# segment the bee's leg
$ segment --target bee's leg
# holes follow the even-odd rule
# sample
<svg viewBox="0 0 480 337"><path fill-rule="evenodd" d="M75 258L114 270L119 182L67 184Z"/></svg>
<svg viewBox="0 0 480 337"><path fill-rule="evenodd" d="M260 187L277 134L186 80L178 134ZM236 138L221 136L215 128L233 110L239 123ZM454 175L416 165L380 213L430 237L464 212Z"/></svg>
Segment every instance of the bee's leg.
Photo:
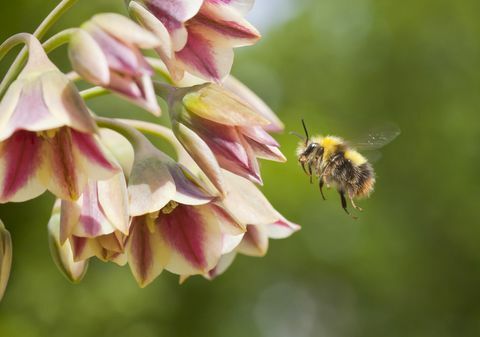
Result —
<svg viewBox="0 0 480 337"><path fill-rule="evenodd" d="M313 163L309 162L308 167L308 174L310 177L310 184L314 183L313 182L312 164Z"/></svg>
<svg viewBox="0 0 480 337"><path fill-rule="evenodd" d="M355 209L359 211L363 211L363 209L355 204L355 203L352 197L350 197L350 201L352 205Z"/></svg>
<svg viewBox="0 0 480 337"><path fill-rule="evenodd" d="M308 173L305 166L305 162L300 162L302 168L306 175L307 174L308 176Z"/></svg>
<svg viewBox="0 0 480 337"><path fill-rule="evenodd" d="M319 183L319 187L321 195L324 201L325 199L326 201L326 196L325 198L323 191L324 181L323 176L320 176Z"/></svg>
<svg viewBox="0 0 480 337"><path fill-rule="evenodd" d="M357 217L351 215L347 208L347 201L345 197L345 193L343 191L339 191L339 192L341 199L342 207L344 210L348 215L352 216L353 219L357 219Z"/></svg>

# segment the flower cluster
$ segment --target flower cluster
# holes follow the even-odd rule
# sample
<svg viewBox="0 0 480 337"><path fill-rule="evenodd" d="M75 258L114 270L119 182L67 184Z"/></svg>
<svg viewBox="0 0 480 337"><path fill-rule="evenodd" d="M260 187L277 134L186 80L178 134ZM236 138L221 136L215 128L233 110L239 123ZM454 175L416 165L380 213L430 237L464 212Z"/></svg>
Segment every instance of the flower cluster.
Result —
<svg viewBox="0 0 480 337"><path fill-rule="evenodd" d="M285 162L277 142L269 133L283 130L283 125L271 110L248 88L229 75L233 60L233 48L254 44L261 36L243 17L253 4L253 0L131 0L128 5L135 21L114 13L97 14L78 28L69 29L60 39L69 41L68 53L73 72L67 76L48 58L46 48L35 36L24 33L15 35L0 46L0 57L14 45L24 43L28 48L28 59L15 80L9 83L0 103L0 203L21 202L35 198L47 190L57 197L48 226L52 257L65 276L73 282L79 282L84 276L90 259L95 257L101 260L129 266L140 287L148 285L164 270L177 274L182 281L193 275L201 275L208 279L218 276L230 265L236 255L263 256L267 251L269 239L285 238L300 228L276 211L255 185L262 183L258 158ZM172 129L134 119L124 120L100 117L88 108L85 101L93 94L113 93L158 116L161 112L157 96L167 103ZM0 299L5 289L11 266L12 246L9 233L0 221ZM159 137L175 148L177 158L172 158L151 143L143 133L149 133ZM74 82L81 79L95 86L80 93ZM141 49L152 49L158 53L159 59L146 58ZM187 86L187 72L189 78L196 78L195 85ZM155 80L158 71L166 81Z"/></svg>

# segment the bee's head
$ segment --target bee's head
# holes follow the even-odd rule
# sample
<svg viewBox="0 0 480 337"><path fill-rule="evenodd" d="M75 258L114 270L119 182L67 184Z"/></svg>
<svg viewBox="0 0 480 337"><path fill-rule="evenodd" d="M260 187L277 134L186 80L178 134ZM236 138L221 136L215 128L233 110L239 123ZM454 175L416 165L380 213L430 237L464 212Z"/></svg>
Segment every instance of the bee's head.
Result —
<svg viewBox="0 0 480 337"><path fill-rule="evenodd" d="M324 147L319 144L319 143L315 142L311 142L309 141L306 145L305 147L305 144L300 144L299 148L298 159L300 163L305 163L311 155L315 153L315 157L320 157L323 155L324 151Z"/></svg>

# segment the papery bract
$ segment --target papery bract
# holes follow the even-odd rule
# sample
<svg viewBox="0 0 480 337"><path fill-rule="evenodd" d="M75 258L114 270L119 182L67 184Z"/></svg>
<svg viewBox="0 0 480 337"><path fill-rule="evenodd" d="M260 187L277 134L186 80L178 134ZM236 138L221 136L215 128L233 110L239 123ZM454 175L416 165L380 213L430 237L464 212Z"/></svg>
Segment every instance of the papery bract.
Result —
<svg viewBox="0 0 480 337"><path fill-rule="evenodd" d="M69 56L73 67L79 75L91 83L105 87L149 111L156 115L160 115L160 109L154 93L151 78L154 72L139 49L159 47L160 41L152 34L124 16L112 13L97 14L72 35L69 50Z"/></svg>
<svg viewBox="0 0 480 337"><path fill-rule="evenodd" d="M28 62L16 81L12 83L0 104L0 203L25 201L37 197L47 189L60 198L74 200L78 198L88 178L103 180L114 174L118 169L103 150L95 135L96 127L85 104L72 83L56 67L47 57L38 40L28 34L29 56Z"/></svg>

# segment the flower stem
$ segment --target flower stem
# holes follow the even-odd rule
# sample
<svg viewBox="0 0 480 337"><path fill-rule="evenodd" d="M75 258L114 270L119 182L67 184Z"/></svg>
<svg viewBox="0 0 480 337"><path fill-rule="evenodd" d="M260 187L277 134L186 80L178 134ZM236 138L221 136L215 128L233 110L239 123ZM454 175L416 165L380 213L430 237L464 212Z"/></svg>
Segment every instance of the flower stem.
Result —
<svg viewBox="0 0 480 337"><path fill-rule="evenodd" d="M127 124L144 133L147 133L152 135L163 139L170 143L174 148L177 153L184 151L182 146L180 142L176 138L172 130L166 127L161 125L143 121L138 120L126 119L115 119L121 122Z"/></svg>
<svg viewBox="0 0 480 337"><path fill-rule="evenodd" d="M81 91L80 93L81 97L85 100L93 99L94 98L107 95L110 94L110 91L102 87L97 86Z"/></svg>
<svg viewBox="0 0 480 337"><path fill-rule="evenodd" d="M43 47L46 53L49 53L64 44L68 43L70 40L71 36L74 32L78 30L78 28L71 28L62 31L54 35L45 42L43 43Z"/></svg>
<svg viewBox="0 0 480 337"><path fill-rule="evenodd" d="M61 16L69 10L78 0L62 0L50 13L41 23L34 32L33 35L39 39L41 39L55 23L59 20ZM17 77L26 61L27 57L27 48L23 48L21 52L20 52L11 66L0 84L0 99L4 95L6 90L12 81Z"/></svg>
<svg viewBox="0 0 480 337"><path fill-rule="evenodd" d="M98 127L110 129L119 133L127 139L131 143L134 148L135 152L141 152L150 150L154 147L143 134L131 126L114 119L102 117L95 117L95 120L98 126Z"/></svg>

